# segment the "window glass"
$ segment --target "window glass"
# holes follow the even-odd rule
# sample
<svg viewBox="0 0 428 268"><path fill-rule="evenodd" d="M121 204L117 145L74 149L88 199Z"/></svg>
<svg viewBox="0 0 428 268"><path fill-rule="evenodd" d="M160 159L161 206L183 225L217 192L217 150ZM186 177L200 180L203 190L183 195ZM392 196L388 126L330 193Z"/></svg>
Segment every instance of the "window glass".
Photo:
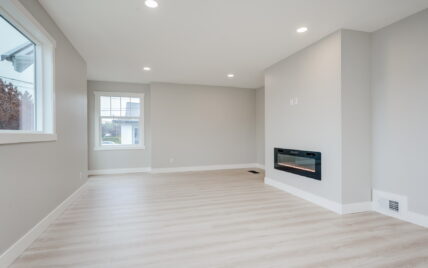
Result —
<svg viewBox="0 0 428 268"><path fill-rule="evenodd" d="M131 119L109 118L101 118L101 145L139 145L139 135L140 121L137 119Z"/></svg>
<svg viewBox="0 0 428 268"><path fill-rule="evenodd" d="M100 112L101 116L109 116L111 115L110 111L111 107L110 98L111 97L101 96L100 101Z"/></svg>
<svg viewBox="0 0 428 268"><path fill-rule="evenodd" d="M120 116L121 114L121 98L119 97L111 97L111 116Z"/></svg>
<svg viewBox="0 0 428 268"><path fill-rule="evenodd" d="M125 117L127 116L131 116L131 105L130 98L128 97L121 97L121 116Z"/></svg>
<svg viewBox="0 0 428 268"><path fill-rule="evenodd" d="M100 116L125 117L140 117L140 98L123 97L119 97L101 96L100 99Z"/></svg>
<svg viewBox="0 0 428 268"><path fill-rule="evenodd" d="M36 131L36 101L35 76L35 62L36 58L35 54L36 48L35 44L1 16L0 17L0 111L0 130L13 130Z"/></svg>
<svg viewBox="0 0 428 268"><path fill-rule="evenodd" d="M131 98L131 104L130 102L131 108L131 116L140 116L140 98Z"/></svg>

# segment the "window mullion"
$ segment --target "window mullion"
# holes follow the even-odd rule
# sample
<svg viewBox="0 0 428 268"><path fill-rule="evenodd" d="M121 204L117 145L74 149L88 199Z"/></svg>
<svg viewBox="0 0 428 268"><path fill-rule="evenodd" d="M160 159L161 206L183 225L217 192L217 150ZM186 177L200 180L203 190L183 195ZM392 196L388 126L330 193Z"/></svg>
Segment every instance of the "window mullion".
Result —
<svg viewBox="0 0 428 268"><path fill-rule="evenodd" d="M132 120L139 120L142 118L140 117L122 117L116 116L118 117L110 116L100 116L100 119L111 119L115 120L113 119L121 120L119 119Z"/></svg>

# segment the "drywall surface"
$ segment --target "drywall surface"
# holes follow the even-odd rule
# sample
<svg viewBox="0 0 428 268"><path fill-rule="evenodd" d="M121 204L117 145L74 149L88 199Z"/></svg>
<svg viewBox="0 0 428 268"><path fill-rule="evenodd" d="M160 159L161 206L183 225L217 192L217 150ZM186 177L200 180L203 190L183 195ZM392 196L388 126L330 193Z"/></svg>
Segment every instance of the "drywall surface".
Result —
<svg viewBox="0 0 428 268"><path fill-rule="evenodd" d="M428 203L427 199L428 177L426 168L428 160L428 104L428 9L378 31L373 34L372 66L373 70L372 80L373 100L373 187L378 190L408 196L409 210L421 214L428 215Z"/></svg>
<svg viewBox="0 0 428 268"><path fill-rule="evenodd" d="M256 143L257 149L257 163L261 165L265 165L265 101L264 92L265 92L264 88L261 88L256 90L256 139L257 145Z"/></svg>
<svg viewBox="0 0 428 268"><path fill-rule="evenodd" d="M55 89L56 111L56 128L59 139L55 142L49 142L7 145L0 145L0 255L61 203L86 181L87 165L87 131L86 66L85 62L45 11L37 0L26 0L21 2L42 26L55 38L57 46L55 53Z"/></svg>
<svg viewBox="0 0 428 268"><path fill-rule="evenodd" d="M151 119L152 141L152 168L165 168L239 164L256 162L256 91L252 89L246 89L206 86L153 83L151 87Z"/></svg>
<svg viewBox="0 0 428 268"><path fill-rule="evenodd" d="M341 33L337 32L302 50L267 69L265 74L266 150L266 173L267 177L335 202L341 202L341 185L342 181L341 172ZM322 181L320 181L273 169L274 147L322 152ZM299 103L292 105L290 99L297 99Z"/></svg>
<svg viewBox="0 0 428 268"><path fill-rule="evenodd" d="M88 81L88 116L89 122L88 126L89 148L89 170L131 169L150 167L151 153L150 108L150 89L149 85L128 83L109 82L95 81ZM145 149L137 150L133 149L129 150L94 150L95 146L95 136L94 132L95 126L94 118L95 112L94 108L95 104L95 99L94 92L115 92L144 93L144 114L143 118L144 122L144 139Z"/></svg>
<svg viewBox="0 0 428 268"><path fill-rule="evenodd" d="M341 56L341 81L342 85L341 96L341 102L342 116L341 120L342 128L342 203L346 204L367 202L371 201L372 180L371 179L371 88L371 37L369 33L346 30L341 30L342 43Z"/></svg>

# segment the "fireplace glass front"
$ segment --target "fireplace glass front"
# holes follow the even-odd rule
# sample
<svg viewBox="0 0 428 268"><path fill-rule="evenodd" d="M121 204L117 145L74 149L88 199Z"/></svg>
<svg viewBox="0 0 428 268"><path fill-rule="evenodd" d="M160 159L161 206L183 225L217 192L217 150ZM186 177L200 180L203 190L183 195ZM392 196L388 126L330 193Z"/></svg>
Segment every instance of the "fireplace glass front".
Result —
<svg viewBox="0 0 428 268"><path fill-rule="evenodd" d="M286 149L275 148L275 168L281 170L300 175L319 180L321 180L321 152L302 151L298 150Z"/></svg>

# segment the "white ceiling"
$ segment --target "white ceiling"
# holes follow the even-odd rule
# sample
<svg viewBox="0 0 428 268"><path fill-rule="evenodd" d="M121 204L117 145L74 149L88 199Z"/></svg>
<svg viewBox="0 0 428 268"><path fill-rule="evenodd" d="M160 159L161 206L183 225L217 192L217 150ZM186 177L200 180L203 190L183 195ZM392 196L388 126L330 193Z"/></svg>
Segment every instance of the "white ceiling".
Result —
<svg viewBox="0 0 428 268"><path fill-rule="evenodd" d="M263 72L265 68L335 31L342 28L372 32L394 22L428 7L428 0L158 0L160 6L156 9L150 9L144 6L143 0L39 0L87 62L89 79L96 80L134 82L168 82L256 88L263 85ZM309 32L299 35L294 31L301 26L308 26ZM152 67L152 72L142 72L143 65ZM234 79L227 79L228 72L236 75Z"/></svg>

